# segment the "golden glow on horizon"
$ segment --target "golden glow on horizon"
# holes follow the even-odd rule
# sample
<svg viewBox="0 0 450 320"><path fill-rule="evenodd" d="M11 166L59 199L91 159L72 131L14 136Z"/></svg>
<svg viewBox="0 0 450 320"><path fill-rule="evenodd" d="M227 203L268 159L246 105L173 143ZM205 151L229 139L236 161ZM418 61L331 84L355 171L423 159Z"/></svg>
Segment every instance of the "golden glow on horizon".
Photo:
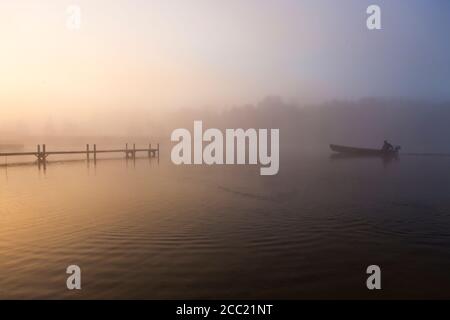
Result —
<svg viewBox="0 0 450 320"><path fill-rule="evenodd" d="M0 36L6 50L2 50L0 86L2 91L0 103L9 107L0 109L0 116L23 116L24 111L29 116L57 115L76 108L78 112L116 108L146 107L156 111L172 107L215 105L222 106L253 102L267 94L280 93L290 87L280 81L281 75L289 83L289 69L281 70L278 65L284 61L283 45L290 41L290 23L282 23L284 11L274 12L272 7L259 6L259 11L254 11L255 5L236 2L230 4L195 1L191 3L168 1L133 2L109 1L78 1L82 11L82 23L79 31L69 31L65 25L67 1L20 1L0 4L0 18L5 24L0 30ZM311 40L312 32L297 34L296 42L305 37Z"/></svg>
<svg viewBox="0 0 450 320"><path fill-rule="evenodd" d="M48 119L78 121L106 115L117 110L147 110L156 115L169 110L187 107L227 107L238 105L253 104L268 95L277 95L307 103L339 98L350 99L369 96L409 96L413 93L430 95L447 92L445 68L431 69L423 57L428 52L443 52L435 58L437 65L447 62L446 46L434 34L438 26L428 23L417 37L407 36L416 24L416 13L421 7L405 11L405 4L387 4L383 7L392 17L401 13L402 24L383 31L382 36L366 33L366 5L360 1L350 1L338 6L312 0L298 1L282 0L278 1L242 0L213 1L207 0L95 0L41 0L0 1L0 127L19 122L42 122ZM73 31L66 28L67 6L75 3L81 7L81 30ZM421 80L425 69L427 73L427 85Z"/></svg>

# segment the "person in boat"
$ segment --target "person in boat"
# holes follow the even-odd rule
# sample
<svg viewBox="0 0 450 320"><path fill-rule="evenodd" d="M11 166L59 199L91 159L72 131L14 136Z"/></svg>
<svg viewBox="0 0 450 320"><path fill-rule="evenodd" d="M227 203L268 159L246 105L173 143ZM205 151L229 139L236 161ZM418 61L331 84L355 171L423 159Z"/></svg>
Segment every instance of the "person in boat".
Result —
<svg viewBox="0 0 450 320"><path fill-rule="evenodd" d="M382 151L389 152L394 151L394 148L392 144L391 144L386 140L384 140L384 145L383 143Z"/></svg>

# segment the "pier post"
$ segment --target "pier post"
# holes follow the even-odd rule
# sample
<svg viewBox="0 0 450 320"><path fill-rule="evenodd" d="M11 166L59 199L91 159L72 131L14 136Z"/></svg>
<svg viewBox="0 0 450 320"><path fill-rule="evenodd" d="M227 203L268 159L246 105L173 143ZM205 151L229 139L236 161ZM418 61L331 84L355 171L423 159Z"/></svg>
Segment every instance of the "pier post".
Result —
<svg viewBox="0 0 450 320"><path fill-rule="evenodd" d="M47 145L43 144L42 151L42 157L44 172L46 169L46 156L47 158L46 150L46 146Z"/></svg>
<svg viewBox="0 0 450 320"><path fill-rule="evenodd" d="M159 153L160 147L158 142L157 146L158 160L159 158Z"/></svg>
<svg viewBox="0 0 450 320"><path fill-rule="evenodd" d="M90 159L89 148L89 144L87 144L86 147L86 151L87 161L91 160Z"/></svg>
<svg viewBox="0 0 450 320"><path fill-rule="evenodd" d="M151 158L151 143L149 144L148 153L148 157Z"/></svg>
<svg viewBox="0 0 450 320"><path fill-rule="evenodd" d="M94 162L96 162L97 155L96 154L96 144L93 145L94 151Z"/></svg>
<svg viewBox="0 0 450 320"><path fill-rule="evenodd" d="M37 152L36 157L37 155L37 161L39 169L40 169L41 165L41 157L40 146L38 143L37 148Z"/></svg>
<svg viewBox="0 0 450 320"><path fill-rule="evenodd" d="M126 152L126 159L130 158L129 157L128 148L128 143L126 143L125 154Z"/></svg>
<svg viewBox="0 0 450 320"><path fill-rule="evenodd" d="M136 157L136 147L134 143L133 145L133 159L137 158Z"/></svg>

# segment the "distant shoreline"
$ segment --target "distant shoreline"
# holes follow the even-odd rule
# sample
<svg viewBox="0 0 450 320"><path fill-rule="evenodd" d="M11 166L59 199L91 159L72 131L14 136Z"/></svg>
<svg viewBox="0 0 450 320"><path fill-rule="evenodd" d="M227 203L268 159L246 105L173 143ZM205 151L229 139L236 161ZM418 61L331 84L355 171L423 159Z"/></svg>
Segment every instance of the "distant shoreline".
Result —
<svg viewBox="0 0 450 320"><path fill-rule="evenodd" d="M24 148L24 146L23 144L13 143L0 143L0 150L19 150Z"/></svg>

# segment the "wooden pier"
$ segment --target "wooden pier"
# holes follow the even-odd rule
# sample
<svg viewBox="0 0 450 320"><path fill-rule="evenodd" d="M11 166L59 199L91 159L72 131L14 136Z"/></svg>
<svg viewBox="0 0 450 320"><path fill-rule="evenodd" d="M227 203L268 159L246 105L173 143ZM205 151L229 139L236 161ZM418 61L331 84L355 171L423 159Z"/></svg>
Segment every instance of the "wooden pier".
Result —
<svg viewBox="0 0 450 320"><path fill-rule="evenodd" d="M48 156L53 155L81 154L86 156L86 160L90 162L90 157L92 154L94 162L97 160L97 154L114 153L123 153L126 159L136 159L136 153L145 153L150 158L159 157L159 142L156 148L152 148L151 144L148 145L148 148L136 148L135 144L132 145L132 148L129 148L128 144L125 145L125 149L97 149L96 144L93 144L93 148L91 149L88 143L85 150L54 151L47 151L45 144L41 145L37 145L37 148L35 152L16 152L0 153L0 157L21 156L36 156L38 165L45 164Z"/></svg>

